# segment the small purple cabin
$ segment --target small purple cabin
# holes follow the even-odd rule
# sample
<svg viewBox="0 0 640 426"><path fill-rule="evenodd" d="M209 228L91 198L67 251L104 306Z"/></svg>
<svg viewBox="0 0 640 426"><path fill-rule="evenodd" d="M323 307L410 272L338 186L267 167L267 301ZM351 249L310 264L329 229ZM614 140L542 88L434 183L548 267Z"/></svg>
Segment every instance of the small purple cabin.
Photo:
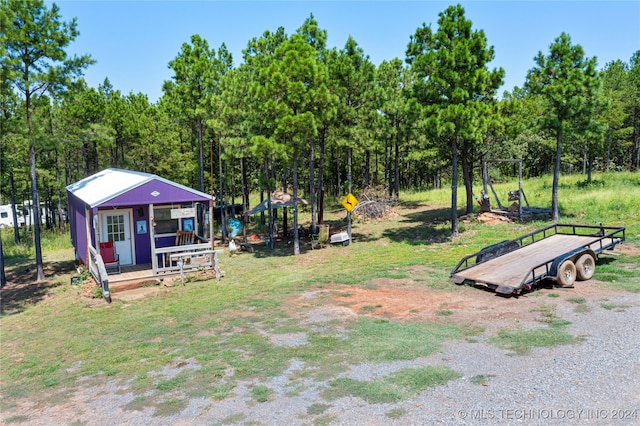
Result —
<svg viewBox="0 0 640 426"><path fill-rule="evenodd" d="M68 201L71 238L78 260L88 266L93 263L100 242L113 242L120 261L120 266L150 264L154 274L174 269L169 261L168 267L164 259L174 252L177 231L193 231L203 244L192 244L191 249L204 248L212 249L212 226L208 221L212 216L212 197L206 193L200 192L152 174L109 168L66 187ZM207 220L202 224L198 223L198 204L203 205Z"/></svg>

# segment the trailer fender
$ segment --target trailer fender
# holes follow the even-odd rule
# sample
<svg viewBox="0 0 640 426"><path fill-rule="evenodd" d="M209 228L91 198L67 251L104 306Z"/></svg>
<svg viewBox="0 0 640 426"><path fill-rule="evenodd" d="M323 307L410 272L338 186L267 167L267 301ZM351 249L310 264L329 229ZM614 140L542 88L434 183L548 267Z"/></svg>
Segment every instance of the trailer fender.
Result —
<svg viewBox="0 0 640 426"><path fill-rule="evenodd" d="M575 263L575 261L583 255L587 254L591 255L594 259L597 259L597 256L593 250L589 248L583 247L576 249L557 257L553 262L549 270L549 277L553 280L557 280L558 271L559 267L567 260L570 260Z"/></svg>

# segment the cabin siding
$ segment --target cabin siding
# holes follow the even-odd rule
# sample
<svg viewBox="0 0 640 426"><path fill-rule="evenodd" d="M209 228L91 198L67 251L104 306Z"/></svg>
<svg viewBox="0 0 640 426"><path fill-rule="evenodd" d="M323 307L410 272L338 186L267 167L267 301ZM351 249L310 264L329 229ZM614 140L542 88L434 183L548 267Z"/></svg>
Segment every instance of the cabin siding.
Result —
<svg viewBox="0 0 640 426"><path fill-rule="evenodd" d="M152 180L117 196L101 204L101 208L145 205L152 204L156 205L165 204L177 204L197 201L202 202L211 201L209 199L187 191L178 187L173 186L168 183L158 180Z"/></svg>

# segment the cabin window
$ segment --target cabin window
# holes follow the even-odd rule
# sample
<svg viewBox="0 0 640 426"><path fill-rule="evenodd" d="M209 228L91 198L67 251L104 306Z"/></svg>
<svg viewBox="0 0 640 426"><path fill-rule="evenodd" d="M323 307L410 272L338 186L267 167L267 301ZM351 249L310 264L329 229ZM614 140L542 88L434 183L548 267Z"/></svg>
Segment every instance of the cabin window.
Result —
<svg viewBox="0 0 640 426"><path fill-rule="evenodd" d="M171 219L171 208L167 207L165 208L154 208L154 215L155 227L154 229L156 234L175 234L179 227L179 223L178 219Z"/></svg>
<svg viewBox="0 0 640 426"><path fill-rule="evenodd" d="M107 237L109 242L114 242L125 241L126 237L125 234L125 230L124 215L116 215L112 216L107 216Z"/></svg>

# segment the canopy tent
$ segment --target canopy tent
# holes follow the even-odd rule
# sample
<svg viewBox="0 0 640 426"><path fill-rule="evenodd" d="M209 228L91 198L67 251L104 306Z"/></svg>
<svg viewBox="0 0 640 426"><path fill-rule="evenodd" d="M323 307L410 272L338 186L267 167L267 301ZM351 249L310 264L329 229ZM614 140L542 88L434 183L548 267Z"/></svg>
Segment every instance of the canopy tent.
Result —
<svg viewBox="0 0 640 426"><path fill-rule="evenodd" d="M293 206L294 202L294 198L289 194L279 191L274 191L271 196L271 208L279 208ZM268 198L247 212L248 215L252 215L264 211L268 209ZM302 204L307 205L310 203L308 201L298 196L297 200L297 204Z"/></svg>

